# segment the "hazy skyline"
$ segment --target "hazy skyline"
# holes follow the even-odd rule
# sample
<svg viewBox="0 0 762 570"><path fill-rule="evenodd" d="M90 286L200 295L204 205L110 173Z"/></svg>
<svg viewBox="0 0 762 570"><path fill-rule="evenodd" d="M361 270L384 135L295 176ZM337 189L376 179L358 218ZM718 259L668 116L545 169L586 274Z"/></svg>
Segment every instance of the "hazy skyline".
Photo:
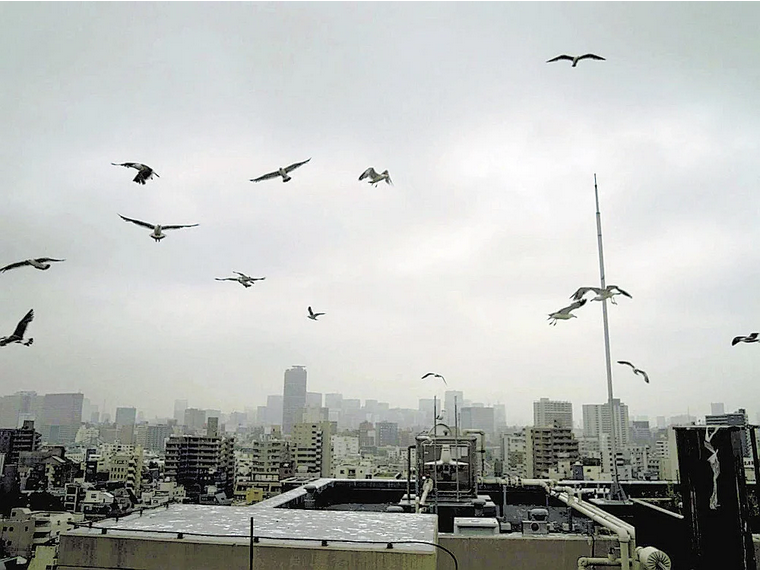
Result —
<svg viewBox="0 0 762 570"><path fill-rule="evenodd" d="M578 286L599 286L593 172L599 186L607 280L633 294L609 306L614 396L628 404L632 416L704 415L712 401L759 416L760 344L729 345L733 337L759 331L760 257L759 3L140 3L2 3L0 7L0 149L4 158L0 266L32 257L66 258L44 272L26 266L0 274L0 335L8 335L30 307L36 312L27 334L36 340L31 347L13 345L0 348L0 377L4 391L83 392L93 403L137 407L149 417L171 415L174 398L229 412L263 404L268 394L282 394L284 370L295 363L308 367L308 389L414 408L418 400L460 389L473 401L506 403L507 421L532 423L532 402L542 397L573 402L575 408L607 400L600 303L587 302L571 320L548 327L547 314L565 306ZM172 232L155 244L147 230L122 221L117 214L151 222L201 225ZM254 184L248 180L310 157L287 184L275 179ZM135 173L110 162L145 162L160 175L143 186L132 182ZM368 166L390 173L394 185L374 187L357 179ZM239 283L214 281L236 271L267 279L245 289ZM561 53L605 56L605 61L544 63ZM615 360L630 360L649 374L649 385ZM419 379L432 369L447 378L448 386ZM325 314L316 322L307 318L307 306Z"/></svg>

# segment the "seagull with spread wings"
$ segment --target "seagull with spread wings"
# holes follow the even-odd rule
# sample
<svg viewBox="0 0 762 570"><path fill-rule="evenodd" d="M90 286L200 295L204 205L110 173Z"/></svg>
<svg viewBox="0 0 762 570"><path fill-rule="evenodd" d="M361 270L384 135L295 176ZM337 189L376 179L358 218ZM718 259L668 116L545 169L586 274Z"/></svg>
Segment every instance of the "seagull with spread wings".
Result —
<svg viewBox="0 0 762 570"><path fill-rule="evenodd" d="M265 280L265 277L257 278L251 277L245 274L235 271L232 272L235 273L239 276L237 277L219 278L215 278L215 280L222 281L234 281L238 282L242 285L247 288L252 286L256 281Z"/></svg>
<svg viewBox="0 0 762 570"><path fill-rule="evenodd" d="M145 185L147 180L152 179L154 175L159 179L159 175L150 167L142 163L130 162L123 163L111 163L112 165L121 166L138 170L137 174L133 180L133 182L143 185Z"/></svg>
<svg viewBox="0 0 762 570"><path fill-rule="evenodd" d="M448 384L447 383L445 379L442 375L436 373L430 372L421 377L421 379L424 379L428 377L433 377L442 379L442 380L446 386Z"/></svg>
<svg viewBox="0 0 762 570"><path fill-rule="evenodd" d="M736 336L732 341L732 346L734 346L740 342L747 343L751 343L760 342L759 335L758 331L745 336Z"/></svg>
<svg viewBox="0 0 762 570"><path fill-rule="evenodd" d="M310 306L309 305L308 310L308 318L318 321L317 320L318 317L325 314L326 313L314 313Z"/></svg>
<svg viewBox="0 0 762 570"><path fill-rule="evenodd" d="M19 343L29 347L32 344L34 339L30 338L24 342L23 339L25 332L29 324L33 319L34 316L33 309L29 309L31 310L19 321L13 334L6 337L0 337L0 347L13 343Z"/></svg>
<svg viewBox="0 0 762 570"><path fill-rule="evenodd" d="M624 365L626 365L632 368L634 374L638 375L638 374L642 376L646 383L649 383L649 378L645 371L642 370L635 367L633 364L628 361L617 361L617 363Z"/></svg>
<svg viewBox="0 0 762 570"><path fill-rule="evenodd" d="M578 62L584 59L605 60L605 58L596 55L591 53L578 56L574 56L563 54L551 59L546 62L547 63L555 62L561 60L568 60L572 61L572 67L576 67Z"/></svg>
<svg viewBox="0 0 762 570"><path fill-rule="evenodd" d="M581 299L572 303L568 306L553 313L549 314L550 324L555 326L558 320L568 320L572 318L576 318L576 315L571 314L571 310L572 311L579 308L584 305L588 301L585 299Z"/></svg>
<svg viewBox="0 0 762 570"><path fill-rule="evenodd" d="M57 259L44 257L40 258L30 259L10 264L0 269L0 274L11 269L21 267L27 265L40 270L48 270L51 266L51 262L59 262L66 261L63 259Z"/></svg>
<svg viewBox="0 0 762 570"><path fill-rule="evenodd" d="M392 184L392 182L388 170L386 170L379 174L375 171L373 167L369 167L363 172L359 178L360 181L368 177L368 183L373 184L374 188L380 182L385 180L387 184Z"/></svg>
<svg viewBox="0 0 762 570"><path fill-rule="evenodd" d="M282 182L287 182L292 179L288 174L299 167L305 164L311 160L311 158L307 159L307 160L289 165L289 166L280 168L277 170L263 175L259 177L254 179L249 180L253 182L258 182L279 177L277 176L282 176Z"/></svg>
<svg viewBox="0 0 762 570"><path fill-rule="evenodd" d="M629 298L633 297L627 292L615 285L608 285L605 289L594 287L581 287L569 298L576 300L582 299L587 292L591 291L597 294L592 300L598 301L602 301L605 299L611 299L612 304L617 304L614 298L615 295L621 294Z"/></svg>
<svg viewBox="0 0 762 570"><path fill-rule="evenodd" d="M151 236L157 244L158 242L166 237L162 230L171 230L198 226L200 224L180 225L169 225L163 226L159 224L153 224L130 218L118 214L122 219L140 226L148 228L153 230Z"/></svg>

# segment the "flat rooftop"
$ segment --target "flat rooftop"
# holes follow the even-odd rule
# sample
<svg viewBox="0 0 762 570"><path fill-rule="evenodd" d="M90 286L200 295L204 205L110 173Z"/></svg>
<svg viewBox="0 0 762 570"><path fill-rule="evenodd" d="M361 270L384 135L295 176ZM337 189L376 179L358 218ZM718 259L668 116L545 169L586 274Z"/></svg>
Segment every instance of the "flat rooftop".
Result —
<svg viewBox="0 0 762 570"><path fill-rule="evenodd" d="M181 532L187 540L207 542L248 542L250 534L250 522L253 517L254 536L271 543L287 543L291 545L315 545L315 541L367 541L377 543L395 543L395 548L425 552L432 552L435 547L423 544L397 544L409 541L437 543L437 516L426 514L347 512L225 506L183 505L171 505L168 509L160 508L132 514L118 520L106 520L88 527L80 527L67 533L73 535L102 535L105 528L107 536L143 539L174 539ZM384 544L367 544L367 548L378 548ZM353 548L362 548L363 544L353 544Z"/></svg>

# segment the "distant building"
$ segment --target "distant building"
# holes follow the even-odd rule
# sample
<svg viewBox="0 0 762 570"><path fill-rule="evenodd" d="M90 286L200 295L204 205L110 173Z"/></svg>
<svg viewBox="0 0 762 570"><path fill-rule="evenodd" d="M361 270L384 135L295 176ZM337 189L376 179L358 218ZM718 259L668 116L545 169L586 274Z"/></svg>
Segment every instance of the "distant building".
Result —
<svg viewBox="0 0 762 570"><path fill-rule="evenodd" d="M323 477L331 477L331 427L329 422L321 422L319 423L298 423L293 426L293 431L291 440L293 445L292 457L294 460L296 473L308 473Z"/></svg>
<svg viewBox="0 0 762 570"><path fill-rule="evenodd" d="M715 426L719 425L723 426L735 426L748 427L749 423L747 414L745 409L741 408L735 412L726 414L714 415L709 415L705 417L705 422L707 426ZM741 431L742 439L743 455L750 458L752 453L751 446L750 436L748 428Z"/></svg>
<svg viewBox="0 0 762 570"><path fill-rule="evenodd" d="M454 426L455 424L455 407L457 402L458 413L460 413L462 408L466 405L462 391L445 391L444 411L447 424Z"/></svg>
<svg viewBox="0 0 762 570"><path fill-rule="evenodd" d="M134 425L136 422L136 416L137 412L136 408L132 407L116 407L115 422L118 428L122 426L130 425Z"/></svg>
<svg viewBox="0 0 762 570"><path fill-rule="evenodd" d="M34 430L34 421L26 420L21 428L15 429L0 429L0 454L4 454L4 465L18 464L19 453L25 451L36 451L40 448L41 434ZM2 471L2 467L0 467L0 475Z"/></svg>
<svg viewBox="0 0 762 570"><path fill-rule="evenodd" d="M203 410L195 408L187 408L184 412L184 418L183 423L188 433L193 434L200 430L202 430L206 421L206 412Z"/></svg>
<svg viewBox="0 0 762 570"><path fill-rule="evenodd" d="M42 414L40 425L40 431L42 435L42 440L48 443L57 444L73 443L81 423L82 408L84 396L82 393L61 393L59 394L46 394L43 399Z"/></svg>
<svg viewBox="0 0 762 570"><path fill-rule="evenodd" d="M526 477L531 478L548 478L551 471L557 470L559 461L570 461L572 466L579 458L579 446L570 429L554 427L532 427L526 429Z"/></svg>
<svg viewBox="0 0 762 570"><path fill-rule="evenodd" d="M199 495L205 491L206 486L213 485L224 488L230 497L232 496L234 483L235 463L233 451L234 437L210 437L194 435L171 435L166 444L165 471L166 476L184 486L189 497L198 500Z"/></svg>
<svg viewBox="0 0 762 570"><path fill-rule="evenodd" d="M147 426L146 431L145 449L156 452L164 453L166 440L172 435L172 427L164 424L160 424L158 425L151 425Z"/></svg>
<svg viewBox="0 0 762 570"><path fill-rule="evenodd" d="M325 407L327 407L331 410L342 410L342 405L343 395L340 393L325 393Z"/></svg>
<svg viewBox="0 0 762 570"><path fill-rule="evenodd" d="M398 446L398 424L391 422L377 422L375 426L377 437L377 444L379 447L388 446Z"/></svg>
<svg viewBox="0 0 762 570"><path fill-rule="evenodd" d="M611 406L607 403L603 404L583 404L583 437L594 437L611 433ZM613 399L614 415L614 424L617 447L620 448L630 442L629 421L629 413L628 406L622 403L618 398Z"/></svg>
<svg viewBox="0 0 762 570"><path fill-rule="evenodd" d="M176 399L174 402L174 412L173 417L181 426L184 422L185 416L185 411L188 407L188 403L187 399Z"/></svg>
<svg viewBox="0 0 762 570"><path fill-rule="evenodd" d="M571 402L550 400L547 398L541 398L540 400L533 403L534 419L534 427L550 427L554 426L569 429L573 429L573 408Z"/></svg>
<svg viewBox="0 0 762 570"><path fill-rule="evenodd" d="M459 408L460 418L459 429L477 429L482 430L487 434L493 434L495 429L494 410L492 407L472 407L467 407Z"/></svg>
<svg viewBox="0 0 762 570"><path fill-rule="evenodd" d="M307 372L304 366L294 366L284 372L283 405L283 433L286 435L290 434L295 423L298 423L301 410L306 406L306 396Z"/></svg>
<svg viewBox="0 0 762 570"><path fill-rule="evenodd" d="M38 395L33 391L19 391L12 395L4 396L0 398L0 428L5 428L14 429L20 427L25 419L37 420L38 426L41 419L41 414L44 397Z"/></svg>
<svg viewBox="0 0 762 570"><path fill-rule="evenodd" d="M316 392L306 392L305 406L316 407L323 407L323 394Z"/></svg>
<svg viewBox="0 0 762 570"><path fill-rule="evenodd" d="M711 415L713 416L722 415L725 413L724 408L724 403L712 403L710 404L711 412L710 416Z"/></svg>

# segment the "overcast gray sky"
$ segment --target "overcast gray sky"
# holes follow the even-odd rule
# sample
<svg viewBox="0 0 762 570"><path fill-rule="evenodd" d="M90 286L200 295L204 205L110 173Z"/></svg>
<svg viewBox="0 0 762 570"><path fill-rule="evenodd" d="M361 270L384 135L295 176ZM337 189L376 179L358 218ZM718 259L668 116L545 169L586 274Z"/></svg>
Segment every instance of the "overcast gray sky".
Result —
<svg viewBox="0 0 762 570"><path fill-rule="evenodd" d="M31 348L13 344L0 350L1 393L27 389L40 393L80 390L97 405L138 407L149 417L171 415L174 398L187 398L190 406L233 411L264 404L267 395L281 393L284 369L296 363L308 367L308 390L410 406L445 389L419 376L438 371L470 400L506 404L508 423L532 423L532 402L542 397L573 401L578 422L582 404L607 401L601 306L591 302L576 312L578 318L548 327L547 314L566 305L577 287L599 285L593 173L598 176L607 280L633 294L609 306L612 360L627 359L650 374L650 385L614 362L614 394L629 405L631 416L707 415L710 401L760 414L760 345L729 345L732 337L760 330L760 10L758 2L686 3L4 3L0 4L0 147L4 168L0 214L0 266L31 257L66 257L45 273L26 267L0 274L0 334L9 334L29 308L35 308ZM199 223L200 227L175 231L157 245L143 228L123 222L117 214L163 224ZM287 185L276 179L255 184L248 179L311 157ZM131 181L136 172L108 164L141 161L161 175L143 187ZM234 270L268 278L249 289L213 280ZM357 178L369 166L390 172L394 185L373 187ZM606 61L544 63L560 53L605 56ZM306 318L307 305L327 314L316 323Z"/></svg>

